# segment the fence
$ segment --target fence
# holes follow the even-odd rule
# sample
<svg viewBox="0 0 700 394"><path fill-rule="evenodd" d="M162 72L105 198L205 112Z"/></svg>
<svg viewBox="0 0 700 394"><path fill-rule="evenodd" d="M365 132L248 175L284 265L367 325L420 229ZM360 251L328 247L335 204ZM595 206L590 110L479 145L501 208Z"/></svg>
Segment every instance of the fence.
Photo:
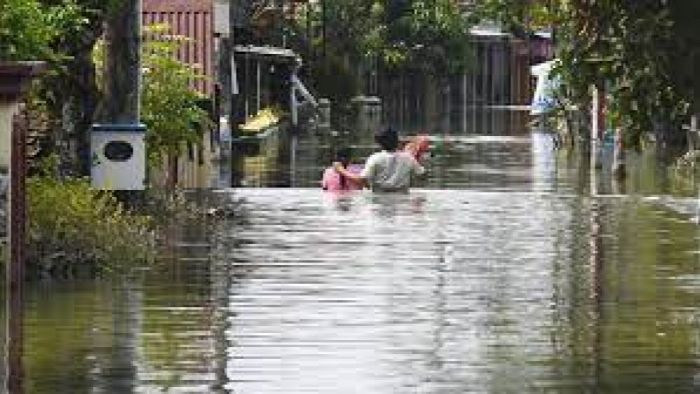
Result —
<svg viewBox="0 0 700 394"><path fill-rule="evenodd" d="M196 89L209 97L213 92L214 64L214 24L213 5L211 0L144 0L142 15L144 25L167 23L172 34L188 37L190 41L182 46L178 53L178 59L188 64L198 66L205 79L195 82Z"/></svg>
<svg viewBox="0 0 700 394"><path fill-rule="evenodd" d="M437 78L418 73L390 76L379 83L379 94L384 100L384 113L386 122L409 132L432 131L495 134L520 128L527 120L526 110L532 99L532 79L529 65L551 58L551 43L546 40L522 40L507 35L473 37L471 66L465 73Z"/></svg>

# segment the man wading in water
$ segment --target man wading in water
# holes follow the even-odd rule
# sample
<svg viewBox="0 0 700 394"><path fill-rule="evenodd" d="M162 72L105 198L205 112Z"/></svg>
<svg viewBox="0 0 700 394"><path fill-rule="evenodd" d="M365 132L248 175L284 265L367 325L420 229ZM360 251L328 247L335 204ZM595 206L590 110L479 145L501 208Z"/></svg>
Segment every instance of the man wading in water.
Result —
<svg viewBox="0 0 700 394"><path fill-rule="evenodd" d="M412 176L425 174L425 168L408 152L398 151L399 141L397 132L389 127L375 135L375 140L380 146L382 150L371 155L367 160L361 174L356 174L346 170L342 164L338 162L334 163L335 170L344 177L363 186L369 187L374 192L408 192Z"/></svg>

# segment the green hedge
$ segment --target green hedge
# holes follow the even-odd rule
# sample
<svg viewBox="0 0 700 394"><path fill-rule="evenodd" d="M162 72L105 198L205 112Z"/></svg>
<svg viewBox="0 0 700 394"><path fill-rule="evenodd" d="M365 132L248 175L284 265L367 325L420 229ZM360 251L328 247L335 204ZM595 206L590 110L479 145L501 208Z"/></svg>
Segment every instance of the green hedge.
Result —
<svg viewBox="0 0 700 394"><path fill-rule="evenodd" d="M150 217L136 214L125 209L112 193L92 190L87 180L79 179L57 180L46 177L34 177L28 181L28 211L29 217L28 274L33 275L70 276L85 273L92 275L131 267L150 261L153 254L155 237Z"/></svg>

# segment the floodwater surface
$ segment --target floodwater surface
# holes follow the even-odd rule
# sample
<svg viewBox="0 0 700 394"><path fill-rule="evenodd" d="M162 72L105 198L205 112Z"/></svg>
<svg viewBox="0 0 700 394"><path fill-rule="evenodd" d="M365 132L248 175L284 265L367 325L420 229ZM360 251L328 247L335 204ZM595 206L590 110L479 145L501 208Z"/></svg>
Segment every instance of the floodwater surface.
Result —
<svg viewBox="0 0 700 394"><path fill-rule="evenodd" d="M295 187L224 189L215 194L237 208L232 216L210 223L178 229L160 264L137 271L128 278L83 282L34 284L28 288L24 317L24 387L28 393L222 392L235 393L474 393L569 392L686 393L700 391L700 227L694 222L695 192L632 174L625 184L614 186L600 179L602 194L590 196L590 174L553 147L550 135L522 133L504 136L442 136L429 166L432 176L406 195L377 195L366 192L326 194L314 186L325 163L300 154Z"/></svg>

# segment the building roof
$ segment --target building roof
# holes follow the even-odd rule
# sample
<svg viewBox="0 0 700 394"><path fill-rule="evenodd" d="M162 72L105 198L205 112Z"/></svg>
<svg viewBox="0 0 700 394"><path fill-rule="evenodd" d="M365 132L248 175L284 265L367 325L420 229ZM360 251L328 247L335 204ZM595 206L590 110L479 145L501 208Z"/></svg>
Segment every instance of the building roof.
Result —
<svg viewBox="0 0 700 394"><path fill-rule="evenodd" d="M301 58L292 49L266 46L238 45L234 47L235 54L248 54L258 58L268 57L291 61L295 61Z"/></svg>
<svg viewBox="0 0 700 394"><path fill-rule="evenodd" d="M511 34L504 32L500 26L496 24L488 23L484 23L473 27L470 30L470 34L474 36L499 37L509 36Z"/></svg>

